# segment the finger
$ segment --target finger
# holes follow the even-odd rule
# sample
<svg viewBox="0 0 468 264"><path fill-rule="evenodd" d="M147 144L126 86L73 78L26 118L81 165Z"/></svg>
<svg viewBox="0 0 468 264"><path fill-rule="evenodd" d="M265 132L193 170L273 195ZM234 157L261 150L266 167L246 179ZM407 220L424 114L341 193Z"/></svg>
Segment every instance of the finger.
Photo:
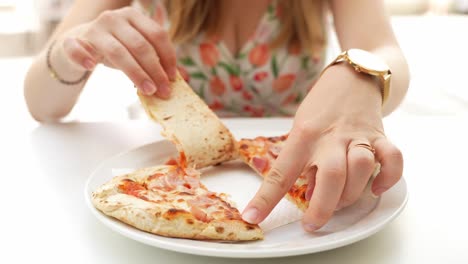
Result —
<svg viewBox="0 0 468 264"><path fill-rule="evenodd" d="M169 35L165 29L160 25L153 20L148 17L144 16L140 17L141 16L131 15L128 18L130 23L147 39L151 42L156 51L160 58L161 64L167 74L168 77L171 81L175 81L177 73L176 62L176 54L174 46L171 41ZM136 9L135 12L139 12Z"/></svg>
<svg viewBox="0 0 468 264"><path fill-rule="evenodd" d="M167 98L169 97L169 81L167 76L159 61L158 55L152 46L150 42L135 29L124 23L117 25L113 28L113 33L116 39L117 39L126 47L133 57L141 67L152 79L157 89L156 95L160 97Z"/></svg>
<svg viewBox="0 0 468 264"><path fill-rule="evenodd" d="M344 146L337 142L335 143L330 143L316 150L316 155L319 155L316 160L318 168L316 176L316 183L313 195L311 199L308 207L304 214L303 221L304 230L311 232L321 228L331 217L341 196L345 184L346 174L346 151Z"/></svg>
<svg viewBox="0 0 468 264"><path fill-rule="evenodd" d="M377 196L381 195L382 193L386 191L399 181L402 176L403 170L403 157L401 151L397 148L389 141L385 138L378 138L374 143L374 147L376 150L376 157L381 165L380 172L375 179L372 185L372 192Z"/></svg>
<svg viewBox="0 0 468 264"><path fill-rule="evenodd" d="M82 46L80 42L79 42L74 38L66 38L63 43L63 48L65 52L70 59L74 63L84 70L92 70L97 65L97 61L90 52L88 52L86 48Z"/></svg>
<svg viewBox="0 0 468 264"><path fill-rule="evenodd" d="M85 39L77 38L75 38L78 43L94 58L97 62L100 62L102 60L102 56L98 53L96 49L92 44L91 42Z"/></svg>
<svg viewBox="0 0 468 264"><path fill-rule="evenodd" d="M312 166L305 174L307 181L308 182L306 191L305 196L306 201L310 201L311 198L313 194L313 192L315 188L316 182L316 178L317 168L316 166Z"/></svg>
<svg viewBox="0 0 468 264"><path fill-rule="evenodd" d="M344 189L339 203L336 209L338 210L342 208L346 207L352 204L358 200L365 188L371 176L375 166L375 161L374 154L370 150L363 147L356 146L356 144L366 142L361 140L352 142L349 146L347 156L347 175Z"/></svg>
<svg viewBox="0 0 468 264"><path fill-rule="evenodd" d="M264 179L260 188L254 197L249 203L243 213L242 217L247 222L255 224L259 223L265 219L294 183L296 179L301 173L305 165L309 150L304 147L304 143L300 141L300 137L294 137L292 134L287 140L277 159L273 165L270 171Z"/></svg>
<svg viewBox="0 0 468 264"><path fill-rule="evenodd" d="M141 91L145 94L150 95L154 93L157 89L155 85L151 79L135 60L128 50L116 39L110 35L105 35L103 34L101 38L93 42L97 49L103 52L103 56L113 65L117 68L123 71Z"/></svg>

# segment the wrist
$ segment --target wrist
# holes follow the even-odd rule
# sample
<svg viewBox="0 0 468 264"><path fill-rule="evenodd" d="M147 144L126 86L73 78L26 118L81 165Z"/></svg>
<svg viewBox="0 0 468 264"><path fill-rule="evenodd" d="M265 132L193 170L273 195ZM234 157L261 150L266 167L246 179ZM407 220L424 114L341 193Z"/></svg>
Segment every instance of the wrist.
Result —
<svg viewBox="0 0 468 264"><path fill-rule="evenodd" d="M361 73L357 71L352 67L344 63L338 63L331 66L323 73L323 77L333 80L338 84L341 84L341 87L345 88L345 87L349 86L350 92L361 94L366 94L370 96L368 97L377 100L382 106L382 93L379 80L375 77L367 74ZM350 85L345 85L348 83Z"/></svg>
<svg viewBox="0 0 468 264"><path fill-rule="evenodd" d="M343 63L348 65L352 67L356 72L368 75L377 80L378 80L382 99L382 107L387 100L389 95L391 76L392 74L390 68L386 62L381 58L375 54L371 52L365 50L353 48L342 52L322 71L322 74L331 66L336 64Z"/></svg>
<svg viewBox="0 0 468 264"><path fill-rule="evenodd" d="M83 81L89 76L90 72L79 65L75 63L69 58L64 49L63 40L52 41L46 53L46 62L49 69L49 72L54 79L56 79L62 83L70 85L81 83Z"/></svg>
<svg viewBox="0 0 468 264"><path fill-rule="evenodd" d="M367 105L372 105L378 109L381 109L382 103L382 93L379 84L379 82L376 78L369 75L358 72L348 65L340 62L329 67L322 75L320 79L324 87L334 89L333 93L343 93L344 100L349 99L353 99L353 101L358 101Z"/></svg>

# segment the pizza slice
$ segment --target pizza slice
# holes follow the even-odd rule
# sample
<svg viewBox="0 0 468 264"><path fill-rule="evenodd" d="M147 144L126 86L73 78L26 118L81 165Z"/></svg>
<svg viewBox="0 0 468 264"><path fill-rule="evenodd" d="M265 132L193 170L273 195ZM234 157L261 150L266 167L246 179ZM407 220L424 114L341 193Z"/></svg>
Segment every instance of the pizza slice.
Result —
<svg viewBox="0 0 468 264"><path fill-rule="evenodd" d="M287 135L272 137L266 137L260 136L253 139L241 139L239 142L239 155L241 159L263 177L265 177L270 171L271 167L281 151L288 136L288 133ZM308 208L309 202L305 197L308 185L308 180L304 175L300 175L294 184L287 193L286 198L297 206L300 210L304 211ZM371 185L373 180L380 171L380 163L377 162L373 173L366 187L366 192L370 192Z"/></svg>
<svg viewBox="0 0 468 264"><path fill-rule="evenodd" d="M242 241L263 239L263 233L259 226L250 224L243 221L239 212L227 199L227 195L210 192L200 181L199 174L196 170L183 168L177 165L161 165L153 167L146 168L124 175L115 177L97 189L92 195L92 202L96 208L105 214L144 231L162 236L203 240L213 240Z"/></svg>
<svg viewBox="0 0 468 264"><path fill-rule="evenodd" d="M147 96L139 93L139 97L142 104L147 113L152 119L161 124L164 130L163 135L175 144L180 154L180 161L185 161L187 167L192 167L201 168L221 163L236 158L236 141L230 132L206 104L189 86L179 74L176 81L171 83L171 96L168 100L161 99L155 96Z"/></svg>
<svg viewBox="0 0 468 264"><path fill-rule="evenodd" d="M269 172L274 162L278 156L289 134L272 137L266 137L260 136L253 139L241 139L239 142L239 155L241 159L263 177L265 177ZM307 190L307 180L305 176L302 175L298 177L295 183L290 189L286 195L286 198L293 203L300 209L304 211L308 208L308 202L305 198L305 194Z"/></svg>

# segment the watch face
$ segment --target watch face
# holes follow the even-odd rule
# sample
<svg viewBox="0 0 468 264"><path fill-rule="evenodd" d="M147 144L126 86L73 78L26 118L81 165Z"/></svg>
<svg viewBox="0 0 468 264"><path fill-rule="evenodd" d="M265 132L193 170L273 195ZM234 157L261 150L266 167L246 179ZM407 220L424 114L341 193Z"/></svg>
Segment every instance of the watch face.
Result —
<svg viewBox="0 0 468 264"><path fill-rule="evenodd" d="M384 72L389 70L388 66L382 59L371 53L363 50L357 49L351 49L347 51L347 52L349 59L354 63L368 70L371 70L380 72Z"/></svg>

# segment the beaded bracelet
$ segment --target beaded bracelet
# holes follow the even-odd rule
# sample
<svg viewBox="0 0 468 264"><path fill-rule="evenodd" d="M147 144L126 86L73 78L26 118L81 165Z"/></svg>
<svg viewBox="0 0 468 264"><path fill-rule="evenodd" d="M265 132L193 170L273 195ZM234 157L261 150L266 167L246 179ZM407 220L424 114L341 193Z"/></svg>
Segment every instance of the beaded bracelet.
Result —
<svg viewBox="0 0 468 264"><path fill-rule="evenodd" d="M48 49L46 57L47 66L51 77L56 80L63 84L68 85L75 85L80 83L84 81L88 78L91 73L91 71L86 71L79 79L72 81L66 80L60 77L57 72L53 67L51 63L50 58L51 52L55 44L55 40L54 42L52 42Z"/></svg>

